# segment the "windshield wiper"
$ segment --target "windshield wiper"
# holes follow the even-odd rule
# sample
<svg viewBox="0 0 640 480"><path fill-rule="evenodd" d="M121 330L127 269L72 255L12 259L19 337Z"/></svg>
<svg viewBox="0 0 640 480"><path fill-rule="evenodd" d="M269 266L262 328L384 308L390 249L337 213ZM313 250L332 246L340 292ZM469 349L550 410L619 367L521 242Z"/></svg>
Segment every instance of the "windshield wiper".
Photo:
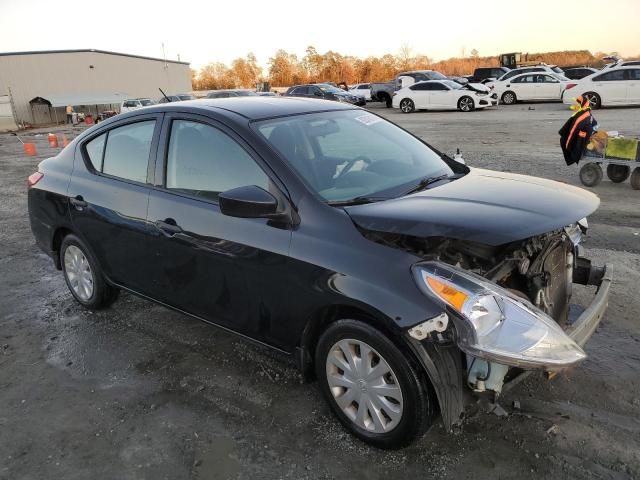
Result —
<svg viewBox="0 0 640 480"><path fill-rule="evenodd" d="M347 206L365 204L369 203L373 203L379 201L387 200L389 198L384 197L360 196L350 199L338 201L331 201L327 203L331 206Z"/></svg>
<svg viewBox="0 0 640 480"><path fill-rule="evenodd" d="M402 196L417 192L423 190L430 185L439 181L446 179L454 177L448 174L444 174L442 175L430 177L426 177L420 180L418 184L414 186L409 190L405 192L400 196Z"/></svg>

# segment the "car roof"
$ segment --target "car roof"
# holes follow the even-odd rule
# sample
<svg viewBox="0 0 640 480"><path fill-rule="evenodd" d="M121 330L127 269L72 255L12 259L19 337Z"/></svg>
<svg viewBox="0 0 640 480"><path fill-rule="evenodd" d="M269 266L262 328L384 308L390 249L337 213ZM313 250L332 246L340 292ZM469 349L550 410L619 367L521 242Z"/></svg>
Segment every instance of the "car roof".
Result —
<svg viewBox="0 0 640 480"><path fill-rule="evenodd" d="M209 111L221 113L231 112L251 120L258 120L276 117L328 111L359 109L355 106L319 99L311 99L295 97L261 96L251 96L247 97L236 97L212 99L207 98L173 103L165 103L159 106L147 107L149 112L154 111L172 111L187 110L204 112Z"/></svg>

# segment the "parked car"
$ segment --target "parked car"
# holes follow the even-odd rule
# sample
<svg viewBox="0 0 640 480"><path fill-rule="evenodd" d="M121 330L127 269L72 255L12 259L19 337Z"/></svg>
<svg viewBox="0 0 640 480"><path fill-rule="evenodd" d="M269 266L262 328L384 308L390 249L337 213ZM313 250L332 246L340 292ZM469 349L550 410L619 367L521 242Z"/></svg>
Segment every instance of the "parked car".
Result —
<svg viewBox="0 0 640 480"><path fill-rule="evenodd" d="M183 101L194 100L197 98L191 94L177 94L175 95L169 95L165 98L164 96L159 99L157 103L161 104L163 103L178 102Z"/></svg>
<svg viewBox="0 0 640 480"><path fill-rule="evenodd" d="M254 91L243 89L227 89L225 90L215 90L208 93L206 98L225 98L234 97L255 96L258 94Z"/></svg>
<svg viewBox="0 0 640 480"><path fill-rule="evenodd" d="M129 99L121 102L120 111L121 113L125 113L129 111L137 109L155 104L155 102L148 98L138 98L136 99Z"/></svg>
<svg viewBox="0 0 640 480"><path fill-rule="evenodd" d="M627 66L606 69L597 72L574 83L568 83L562 98L565 104L573 104L577 96L584 95L595 109L605 106L640 105L640 67Z"/></svg>
<svg viewBox="0 0 640 480"><path fill-rule="evenodd" d="M601 70L612 68L622 67L627 66L640 66L640 60L626 60L613 56L615 57L605 57L604 60L614 60L604 66L603 66Z"/></svg>
<svg viewBox="0 0 640 480"><path fill-rule="evenodd" d="M393 102L393 107L398 108L404 113L410 113L416 110L457 110L468 112L498 104L497 100L490 98L490 89L480 84L468 84L464 86L451 80L429 81L418 82L408 87L403 88L394 93Z"/></svg>
<svg viewBox="0 0 640 480"><path fill-rule="evenodd" d="M356 95L329 84L307 84L290 87L282 96L322 99L348 103L355 105L365 105L366 103L365 97L361 95Z"/></svg>
<svg viewBox="0 0 640 480"><path fill-rule="evenodd" d="M510 105L520 101L562 101L562 95L568 84L568 80L561 76L553 73L545 72L540 73L530 73L520 74L513 77L506 81L496 82L493 91L503 104Z"/></svg>
<svg viewBox="0 0 640 480"><path fill-rule="evenodd" d="M357 437L381 448L406 446L433 424L439 411L446 431L459 420L473 392L495 397L506 383L531 370L553 372L573 367L587 356L582 347L598 326L607 305L611 276L606 267L593 267L578 245L587 228L586 219L600 204L596 195L562 182L467 167L381 117L346 103L301 99L272 99L253 97L159 105L113 117L85 131L53 158L45 159L28 179L28 211L35 242L50 255L76 301L90 310L113 304L120 288L217 326L291 357L306 379L317 378L321 391L338 419ZM597 285L598 289L590 305L576 318L567 319L573 283Z"/></svg>
<svg viewBox="0 0 640 480"><path fill-rule="evenodd" d="M275 92L271 91L259 91L261 92L256 92L256 95L259 96L265 96L270 97L277 96L279 95Z"/></svg>
<svg viewBox="0 0 640 480"><path fill-rule="evenodd" d="M350 87L348 91L353 95L357 95L365 97L365 101L371 101L371 87L370 83L362 83L360 84L356 84Z"/></svg>
<svg viewBox="0 0 640 480"><path fill-rule="evenodd" d="M391 107L393 94L396 91L411 84L421 81L434 80L445 80L448 78L439 72L431 70L421 70L417 71L410 71L399 73L391 82L377 83L371 83L371 96L373 101L385 102L387 107Z"/></svg>
<svg viewBox="0 0 640 480"><path fill-rule="evenodd" d="M568 68L564 70L564 76L571 80L578 80L590 75L598 71L599 70L589 67L576 67L572 68Z"/></svg>
<svg viewBox="0 0 640 480"><path fill-rule="evenodd" d="M562 69L556 66L551 66L544 64L539 65L522 67L515 68L509 71L500 77L494 82L488 82L488 85L496 85L500 82L503 82L509 80L518 75L525 73L533 73L537 72L554 74L564 76ZM565 76L564 80L568 80Z"/></svg>
<svg viewBox="0 0 640 480"><path fill-rule="evenodd" d="M473 75L466 77L470 83L484 83L496 80L510 71L510 69L506 67L481 67L475 69Z"/></svg>

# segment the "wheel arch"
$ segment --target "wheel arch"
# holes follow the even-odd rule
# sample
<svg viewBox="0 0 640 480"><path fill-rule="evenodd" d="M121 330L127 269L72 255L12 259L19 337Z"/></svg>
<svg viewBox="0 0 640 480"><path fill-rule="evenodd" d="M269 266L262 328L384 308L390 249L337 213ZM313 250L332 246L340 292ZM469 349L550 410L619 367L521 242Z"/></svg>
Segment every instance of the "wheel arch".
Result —
<svg viewBox="0 0 640 480"><path fill-rule="evenodd" d="M51 250L54 254L53 260L55 265L58 270L61 270L62 268L60 256L60 248L62 244L63 239L69 234L75 234L71 229L65 226L57 227L52 236L51 243Z"/></svg>

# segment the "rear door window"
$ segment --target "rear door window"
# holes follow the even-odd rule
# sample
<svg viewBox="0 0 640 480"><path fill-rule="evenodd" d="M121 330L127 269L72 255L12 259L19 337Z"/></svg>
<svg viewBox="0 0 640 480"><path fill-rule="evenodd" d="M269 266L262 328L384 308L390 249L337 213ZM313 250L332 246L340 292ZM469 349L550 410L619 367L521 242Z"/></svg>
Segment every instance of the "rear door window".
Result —
<svg viewBox="0 0 640 480"><path fill-rule="evenodd" d="M629 79L630 80L640 80L640 69L631 69L628 71Z"/></svg>
<svg viewBox="0 0 640 480"><path fill-rule="evenodd" d="M594 78L593 80L596 81L620 81L625 80L624 70L616 70L618 71L613 71L605 73Z"/></svg>
<svg viewBox="0 0 640 480"><path fill-rule="evenodd" d="M129 180L145 183L147 178L147 169L155 125L155 120L134 123L108 130L102 166L102 173Z"/></svg>

